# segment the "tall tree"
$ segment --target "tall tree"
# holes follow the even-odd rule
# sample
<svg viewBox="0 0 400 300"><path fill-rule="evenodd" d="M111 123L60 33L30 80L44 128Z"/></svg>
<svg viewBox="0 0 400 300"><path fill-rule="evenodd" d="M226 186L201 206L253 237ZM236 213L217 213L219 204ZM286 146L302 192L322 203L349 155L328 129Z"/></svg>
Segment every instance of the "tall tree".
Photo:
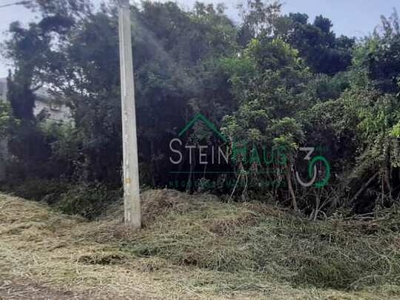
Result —
<svg viewBox="0 0 400 300"><path fill-rule="evenodd" d="M308 23L308 17L306 14L292 13L287 16L284 16L277 20L276 24L277 30L276 34L281 37L293 47L299 50L300 56L304 58L306 62L314 72L333 75L341 71L345 71L351 64L352 55L351 51L355 43L354 39L343 36L337 38L335 34L332 30L332 22L328 19L321 16L317 16L312 24Z"/></svg>

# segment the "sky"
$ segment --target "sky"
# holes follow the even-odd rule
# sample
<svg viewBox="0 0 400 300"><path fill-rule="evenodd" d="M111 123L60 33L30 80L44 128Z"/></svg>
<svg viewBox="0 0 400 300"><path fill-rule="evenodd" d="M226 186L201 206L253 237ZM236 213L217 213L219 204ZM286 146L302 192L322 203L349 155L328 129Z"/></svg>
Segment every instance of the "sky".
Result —
<svg viewBox="0 0 400 300"><path fill-rule="evenodd" d="M331 19L334 25L334 30L338 35L343 34L349 36L361 37L370 34L380 22L380 15L389 16L395 7L400 14L400 0L280 0L283 4L283 13L298 12L309 14L311 22L317 15L322 15ZM18 0L0 0L0 43L5 39L5 32L12 21L19 21L25 24L35 19L35 15L22 6L17 5L6 7L1 7L3 5L20 1ZM235 8L242 0L204 0L205 3L216 3L225 2L228 9L227 14L233 19L238 18ZM2 57L0 57L0 77L7 77L7 61ZM185 8L190 8L194 4L196 0L176 0ZM104 0L91 0L96 6Z"/></svg>

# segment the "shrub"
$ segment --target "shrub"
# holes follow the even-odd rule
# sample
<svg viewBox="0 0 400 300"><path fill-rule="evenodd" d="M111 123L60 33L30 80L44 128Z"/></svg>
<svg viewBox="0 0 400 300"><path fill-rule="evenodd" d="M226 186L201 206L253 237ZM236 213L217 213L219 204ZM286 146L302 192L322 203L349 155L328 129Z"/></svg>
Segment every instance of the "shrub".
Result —
<svg viewBox="0 0 400 300"><path fill-rule="evenodd" d="M31 200L38 201L43 201L51 205L55 203L62 193L66 192L70 189L71 185L63 181L38 179L32 179L23 181L4 184L1 186L1 190L19 197Z"/></svg>
<svg viewBox="0 0 400 300"><path fill-rule="evenodd" d="M100 215L110 203L118 200L121 196L119 190L108 190L105 186L98 184L77 185L61 195L59 200L56 205L56 208L67 214L78 214L84 217L92 220Z"/></svg>

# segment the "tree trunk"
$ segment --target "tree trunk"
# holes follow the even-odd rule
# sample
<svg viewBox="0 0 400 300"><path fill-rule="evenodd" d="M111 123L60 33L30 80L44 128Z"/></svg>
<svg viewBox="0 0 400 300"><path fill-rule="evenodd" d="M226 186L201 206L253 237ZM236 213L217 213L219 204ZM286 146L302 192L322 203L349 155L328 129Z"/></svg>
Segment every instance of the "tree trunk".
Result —
<svg viewBox="0 0 400 300"><path fill-rule="evenodd" d="M286 177L288 185L288 187L292 200L292 205L295 212L298 212L297 202L293 187L291 179L291 169L289 165L288 165L286 169Z"/></svg>

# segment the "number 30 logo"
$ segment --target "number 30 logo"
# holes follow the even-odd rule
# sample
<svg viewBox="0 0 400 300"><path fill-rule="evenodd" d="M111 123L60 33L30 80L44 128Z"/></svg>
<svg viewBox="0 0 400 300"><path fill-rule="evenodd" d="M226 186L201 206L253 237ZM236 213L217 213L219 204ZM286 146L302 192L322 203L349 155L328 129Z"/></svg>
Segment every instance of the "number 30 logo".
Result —
<svg viewBox="0 0 400 300"><path fill-rule="evenodd" d="M303 160L309 161L308 166L308 176L312 179L308 182L304 182L300 177L298 171L296 171L296 178L300 185L304 187L310 187L314 185L315 187L320 188L324 187L329 181L330 177L330 165L326 158L322 156L317 156L313 158L311 157L315 150L315 147L303 147L298 150L305 152L309 152ZM324 178L320 181L316 182L317 178L319 174L324 174Z"/></svg>

